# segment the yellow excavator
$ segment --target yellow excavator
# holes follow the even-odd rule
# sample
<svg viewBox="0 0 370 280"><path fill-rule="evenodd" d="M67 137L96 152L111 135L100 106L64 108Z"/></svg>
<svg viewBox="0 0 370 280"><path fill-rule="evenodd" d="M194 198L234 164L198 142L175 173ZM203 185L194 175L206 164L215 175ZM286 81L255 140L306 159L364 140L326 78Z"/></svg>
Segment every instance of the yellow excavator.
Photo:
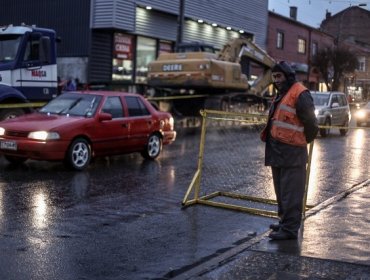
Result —
<svg viewBox="0 0 370 280"><path fill-rule="evenodd" d="M267 54L263 49L249 39L235 38L227 42L219 53L212 52L212 47L200 44L190 43L181 45L179 51L175 53L164 53L159 55L158 59L148 64L148 84L150 88L149 96L156 97L168 97L172 102L172 110L181 115L190 115L197 114L201 108L228 110L232 107L233 100L251 104L259 104L265 102L264 93L271 83L271 70L275 63L274 59ZM257 78L252 81L248 80L252 69Z"/></svg>

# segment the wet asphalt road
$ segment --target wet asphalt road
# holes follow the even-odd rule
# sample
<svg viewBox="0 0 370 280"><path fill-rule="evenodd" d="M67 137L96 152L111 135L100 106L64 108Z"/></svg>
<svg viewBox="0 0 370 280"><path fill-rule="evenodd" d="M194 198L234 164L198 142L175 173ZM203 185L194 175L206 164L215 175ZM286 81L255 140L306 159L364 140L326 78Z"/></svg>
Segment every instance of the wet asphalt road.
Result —
<svg viewBox="0 0 370 280"><path fill-rule="evenodd" d="M178 274L265 231L273 219L204 206L193 206L181 210L181 202L197 167L199 144L199 130L182 132L175 143L164 148L162 156L156 161L145 161L136 154L96 160L86 172L72 172L65 169L62 164L30 161L21 167L9 166L2 157L0 163L0 279L165 279ZM370 136L370 130L351 130L345 138L336 133L325 139L318 138L315 142L311 180L312 187L308 195L308 203L315 205L356 184L367 179L370 170L368 165ZM273 198L270 170L263 166L263 146L255 140L250 145L245 145L246 153L253 164L249 164L247 169L240 168L240 174L250 174L248 184L231 186L234 191ZM216 160L224 144L217 143L217 137L210 137L216 140L206 152L210 162L221 163L222 159ZM203 185L208 186L212 176L212 165L208 163L204 173ZM245 158L245 154L229 156L233 158L240 157L235 169ZM257 139L252 131L248 139ZM228 181L238 181L236 177L231 177Z"/></svg>

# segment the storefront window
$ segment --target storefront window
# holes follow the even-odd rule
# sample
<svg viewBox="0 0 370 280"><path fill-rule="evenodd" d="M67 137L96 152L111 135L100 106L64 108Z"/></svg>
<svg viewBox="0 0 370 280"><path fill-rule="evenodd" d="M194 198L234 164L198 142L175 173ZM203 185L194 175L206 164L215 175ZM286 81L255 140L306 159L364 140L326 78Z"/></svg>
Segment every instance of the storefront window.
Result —
<svg viewBox="0 0 370 280"><path fill-rule="evenodd" d="M167 41L160 41L159 44L159 54L164 53L171 53L172 51L172 43Z"/></svg>
<svg viewBox="0 0 370 280"><path fill-rule="evenodd" d="M146 83L147 77L148 67L148 63L154 60L156 56L156 40L154 39L147 38L138 36L137 39L137 47L136 64L137 62L136 69L136 82L139 83Z"/></svg>
<svg viewBox="0 0 370 280"><path fill-rule="evenodd" d="M114 48L113 52L112 71L112 81L132 81L133 73L133 36L125 34L119 33L114 33L114 40L113 44Z"/></svg>

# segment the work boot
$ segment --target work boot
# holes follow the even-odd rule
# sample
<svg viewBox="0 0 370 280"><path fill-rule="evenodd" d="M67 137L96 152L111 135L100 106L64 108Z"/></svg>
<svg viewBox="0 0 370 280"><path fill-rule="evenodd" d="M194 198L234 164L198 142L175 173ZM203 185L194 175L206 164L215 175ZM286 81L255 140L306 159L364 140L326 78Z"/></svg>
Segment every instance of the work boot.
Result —
<svg viewBox="0 0 370 280"><path fill-rule="evenodd" d="M275 223L277 224L270 224L269 228L273 230L274 231L279 231L280 227L281 229L281 224L279 223Z"/></svg>
<svg viewBox="0 0 370 280"><path fill-rule="evenodd" d="M273 240L282 240L297 239L297 235L295 235L292 233L285 231L284 230L280 228L278 231L274 231L270 233L268 237Z"/></svg>

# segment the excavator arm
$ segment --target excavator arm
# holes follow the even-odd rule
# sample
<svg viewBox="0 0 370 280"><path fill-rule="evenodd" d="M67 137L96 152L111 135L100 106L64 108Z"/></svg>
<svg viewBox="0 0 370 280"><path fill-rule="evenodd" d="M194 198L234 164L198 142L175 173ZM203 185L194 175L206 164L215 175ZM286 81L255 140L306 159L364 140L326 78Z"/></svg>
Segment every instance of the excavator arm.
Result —
<svg viewBox="0 0 370 280"><path fill-rule="evenodd" d="M257 64L262 68L261 73L257 79L253 81L253 82L248 89L249 93L261 96L265 89L272 83L271 74L271 70L276 62L272 57L268 55L266 51L250 40L241 38L235 38L226 43L221 51L218 56L218 60L230 62L240 63L242 56Z"/></svg>
<svg viewBox="0 0 370 280"><path fill-rule="evenodd" d="M271 68L275 65L275 61L272 57L268 55L266 51L265 51L255 43L248 39L240 38L235 38L230 40L226 43L221 51L218 56L218 60L240 63L240 58L244 56L250 59L254 62L264 67Z"/></svg>

